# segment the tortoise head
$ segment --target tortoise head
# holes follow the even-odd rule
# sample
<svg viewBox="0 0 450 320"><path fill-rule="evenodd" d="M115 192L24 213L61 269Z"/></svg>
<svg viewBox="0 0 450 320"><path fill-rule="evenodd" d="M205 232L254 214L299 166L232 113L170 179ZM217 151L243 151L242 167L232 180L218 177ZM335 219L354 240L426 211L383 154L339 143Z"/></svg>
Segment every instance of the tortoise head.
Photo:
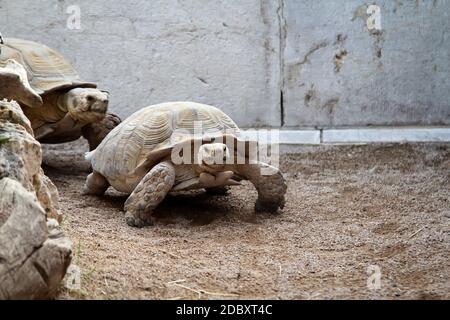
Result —
<svg viewBox="0 0 450 320"><path fill-rule="evenodd" d="M226 144L222 143L208 143L200 146L198 153L197 159L200 166L208 171L215 170L220 170L224 168L227 160L230 156L229 150Z"/></svg>
<svg viewBox="0 0 450 320"><path fill-rule="evenodd" d="M66 103L65 107L73 119L85 123L99 122L103 120L107 112L109 100L108 93L99 89L89 88L74 88L68 92L65 96L64 102Z"/></svg>

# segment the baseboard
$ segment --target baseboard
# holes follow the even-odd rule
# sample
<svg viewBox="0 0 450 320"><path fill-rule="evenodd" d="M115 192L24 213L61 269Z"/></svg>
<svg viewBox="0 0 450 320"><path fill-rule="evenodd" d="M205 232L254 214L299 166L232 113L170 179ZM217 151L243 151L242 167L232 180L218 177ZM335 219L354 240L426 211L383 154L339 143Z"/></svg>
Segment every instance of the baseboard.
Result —
<svg viewBox="0 0 450 320"><path fill-rule="evenodd" d="M342 144L399 143L440 142L450 142L450 127L375 127L373 128L350 128L328 129L310 129L286 130L282 129L278 131L279 137L279 143L283 145L310 145L333 144ZM275 130L273 129L261 129L265 131L251 129L244 131L248 137L255 139L259 136L263 136L267 130Z"/></svg>

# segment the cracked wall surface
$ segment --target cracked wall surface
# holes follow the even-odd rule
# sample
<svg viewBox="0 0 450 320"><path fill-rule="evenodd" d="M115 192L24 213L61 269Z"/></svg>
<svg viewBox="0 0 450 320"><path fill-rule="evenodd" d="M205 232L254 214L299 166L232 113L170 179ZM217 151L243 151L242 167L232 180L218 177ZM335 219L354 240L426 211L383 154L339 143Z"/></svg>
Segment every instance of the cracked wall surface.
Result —
<svg viewBox="0 0 450 320"><path fill-rule="evenodd" d="M124 117L145 106L166 101L189 100L218 106L225 111L242 126L278 126L280 122L279 89L279 33L276 1L245 0L190 1L182 0L139 0L119 2L104 0L93 1L81 0L46 0L42 1L26 0L0 0L0 30L4 37L20 37L44 43L58 50L74 64L77 70L86 80L98 82L99 86L111 92L111 109ZM79 5L81 13L81 30L69 30L66 26L66 20L71 16L65 12L70 5Z"/></svg>
<svg viewBox="0 0 450 320"><path fill-rule="evenodd" d="M284 0L287 29L286 48L284 52L284 73L283 104L286 115L285 125L291 127L325 127L381 125L450 125L450 2L445 0L425 1L414 1L410 0L396 1L387 0L370 2L360 1L336 1L318 0L310 1ZM367 7L369 3L378 5L381 10L381 30L369 30L367 26Z"/></svg>
<svg viewBox="0 0 450 320"><path fill-rule="evenodd" d="M0 0L0 30L5 37L17 37L39 41L57 49L71 61L84 79L96 82L111 93L111 110L124 117L145 106L165 101L189 100L216 105L230 115L242 127L266 126L296 128L381 125L450 125L450 1L383 0L371 2L357 0L341 1L315 0L230 0L204 1L168 0L112 2L105 0L94 1L48 0L41 1L23 0L12 1ZM367 7L375 3L381 10L381 30L367 30ZM70 5L79 5L81 12L81 30L69 30L66 25L69 15L66 11Z"/></svg>

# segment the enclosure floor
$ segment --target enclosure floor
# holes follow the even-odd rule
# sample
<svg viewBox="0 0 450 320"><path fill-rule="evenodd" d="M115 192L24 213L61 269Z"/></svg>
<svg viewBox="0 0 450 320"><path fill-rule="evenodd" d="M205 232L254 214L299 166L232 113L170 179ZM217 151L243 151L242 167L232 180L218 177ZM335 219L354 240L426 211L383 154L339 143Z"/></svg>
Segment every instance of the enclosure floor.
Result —
<svg viewBox="0 0 450 320"><path fill-rule="evenodd" d="M82 269L81 290L60 289L59 299L85 298L107 299L111 298L190 299L268 298L283 299L427 298L434 299L450 298L450 145L437 144L423 145L386 145L321 148L295 155L283 155L281 167L288 182L286 207L280 215L256 215L252 209L257 195L251 184L234 187L228 196L209 196L203 195L167 198L158 209L159 222L154 226L139 229L126 226L122 209L126 197L110 189L104 197L82 196L81 191L86 175L86 163L81 160L86 145L78 143L45 147L45 171L59 188L60 207L65 216L62 228L72 240L74 252L73 263ZM381 288L376 290L367 289L368 269L372 265L379 266L381 273Z"/></svg>

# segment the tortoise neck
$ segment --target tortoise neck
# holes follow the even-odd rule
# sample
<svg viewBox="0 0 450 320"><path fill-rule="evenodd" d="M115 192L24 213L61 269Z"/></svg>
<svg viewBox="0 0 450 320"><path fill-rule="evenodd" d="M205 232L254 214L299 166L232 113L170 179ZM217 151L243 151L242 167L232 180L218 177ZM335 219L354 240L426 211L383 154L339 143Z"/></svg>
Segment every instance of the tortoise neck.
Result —
<svg viewBox="0 0 450 320"><path fill-rule="evenodd" d="M66 93L61 92L63 93L58 94L57 99L57 105L60 110L64 112L68 112L69 94L69 92L64 92Z"/></svg>

